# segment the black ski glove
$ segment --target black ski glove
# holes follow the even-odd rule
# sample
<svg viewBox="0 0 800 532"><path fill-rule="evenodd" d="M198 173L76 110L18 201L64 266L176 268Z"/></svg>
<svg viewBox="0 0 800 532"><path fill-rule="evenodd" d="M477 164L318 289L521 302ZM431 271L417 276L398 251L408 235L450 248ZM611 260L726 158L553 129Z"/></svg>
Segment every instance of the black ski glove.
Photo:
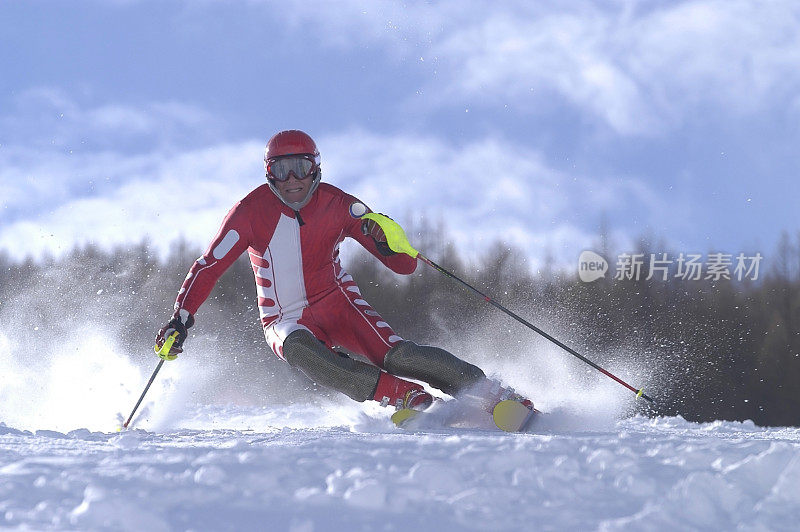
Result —
<svg viewBox="0 0 800 532"><path fill-rule="evenodd" d="M387 243L385 234L378 223L373 220L366 219L362 221L361 228L363 234L371 237L374 242L379 253L384 256L390 256L398 254L392 250Z"/></svg>
<svg viewBox="0 0 800 532"><path fill-rule="evenodd" d="M169 322L158 331L155 341L158 348L161 348L168 337L175 332L179 333L177 337L170 349L169 355L176 355L182 352L182 346L188 335L188 329L193 326L195 321L193 315L182 309L177 309Z"/></svg>

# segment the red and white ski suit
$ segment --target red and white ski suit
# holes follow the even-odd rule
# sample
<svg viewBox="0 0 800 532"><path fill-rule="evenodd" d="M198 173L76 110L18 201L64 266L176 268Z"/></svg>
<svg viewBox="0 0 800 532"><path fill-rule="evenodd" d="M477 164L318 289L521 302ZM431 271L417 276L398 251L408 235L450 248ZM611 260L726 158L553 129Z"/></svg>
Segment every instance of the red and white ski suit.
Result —
<svg viewBox="0 0 800 532"><path fill-rule="evenodd" d="M372 238L362 234L360 215L369 211L358 199L329 184L321 183L308 204L297 213L279 200L266 184L255 189L229 211L218 233L204 254L192 266L178 294L175 307L194 314L207 298L217 280L247 248L255 278L260 315L266 338L273 351L283 359L283 341L293 331L304 327L330 348L337 345L365 356L382 368L384 356L393 345L402 340L363 298L354 280L340 265L339 244L347 237L352 237L395 273L410 274L416 269L416 259L402 253L387 257L379 253Z"/></svg>

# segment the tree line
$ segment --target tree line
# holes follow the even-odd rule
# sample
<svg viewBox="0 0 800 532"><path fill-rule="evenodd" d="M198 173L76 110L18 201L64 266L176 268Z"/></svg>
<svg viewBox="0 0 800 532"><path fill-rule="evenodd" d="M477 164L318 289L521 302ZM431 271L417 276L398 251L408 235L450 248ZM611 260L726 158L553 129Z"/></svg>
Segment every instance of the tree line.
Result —
<svg viewBox="0 0 800 532"><path fill-rule="evenodd" d="M638 368L638 374L647 380L646 391L660 400L653 410L640 404L640 412L652 415L680 415L692 421L751 419L761 425L800 425L800 235L783 234L774 252L765 254L758 280L717 279L685 280L675 276L674 265L668 278L614 280L609 276L590 283L580 281L575 271L561 271L547 266L534 272L525 261L525 253L497 241L478 257L465 257L451 244L444 226L421 222L408 231L416 245L434 260L505 305L603 366ZM93 245L79 246L59 258L47 257L17 261L0 252L0 327L22 332L42 350L88 320L104 325L139 362L152 361L151 343L154 333L169 317L176 292L189 268L203 250L179 240L165 257L146 242L105 251ZM349 252L344 264L359 284L365 297L401 336L441 346L453 339L480 337L481 348L500 360L543 347L543 341L446 277L421 263L412 276L396 276L362 250ZM263 386L272 378L302 381L269 351L259 324L252 273L246 253L223 276L198 314L196 329L225 340L214 344L215 352L230 362L227 384L232 390L241 372L265 374ZM643 238L633 252L649 257L654 245ZM614 255L603 238L597 242L605 257Z"/></svg>

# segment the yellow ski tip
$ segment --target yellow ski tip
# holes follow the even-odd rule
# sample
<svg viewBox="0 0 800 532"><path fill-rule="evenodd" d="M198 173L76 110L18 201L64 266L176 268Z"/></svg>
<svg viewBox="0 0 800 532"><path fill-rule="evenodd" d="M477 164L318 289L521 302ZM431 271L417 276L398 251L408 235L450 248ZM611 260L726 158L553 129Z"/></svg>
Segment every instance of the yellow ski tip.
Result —
<svg viewBox="0 0 800 532"><path fill-rule="evenodd" d="M401 409L395 412L391 417L391 421L397 426L401 426L409 420L417 416L421 411L405 408L407 409Z"/></svg>
<svg viewBox="0 0 800 532"><path fill-rule="evenodd" d="M508 432L518 432L524 429L528 422L535 412L519 402L512 400L505 400L499 402L494 408L492 413L495 424L502 430Z"/></svg>

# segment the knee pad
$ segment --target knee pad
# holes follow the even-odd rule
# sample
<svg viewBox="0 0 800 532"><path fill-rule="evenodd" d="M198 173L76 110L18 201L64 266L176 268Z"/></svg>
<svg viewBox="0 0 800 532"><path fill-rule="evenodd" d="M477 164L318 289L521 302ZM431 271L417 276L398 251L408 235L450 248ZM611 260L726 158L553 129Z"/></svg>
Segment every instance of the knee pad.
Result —
<svg viewBox="0 0 800 532"><path fill-rule="evenodd" d="M391 373L399 376L423 381L453 396L485 378L484 372L476 366L460 359L443 349L436 347L419 345L409 341L402 341L390 349L384 357L384 368Z"/></svg>
<svg viewBox="0 0 800 532"><path fill-rule="evenodd" d="M329 349L306 329L298 329L287 336L283 344L283 354L286 361L293 367L297 368L315 383L340 391L357 401L362 402L373 397L380 373L380 369L369 364L351 359L345 355L335 353Z"/></svg>

